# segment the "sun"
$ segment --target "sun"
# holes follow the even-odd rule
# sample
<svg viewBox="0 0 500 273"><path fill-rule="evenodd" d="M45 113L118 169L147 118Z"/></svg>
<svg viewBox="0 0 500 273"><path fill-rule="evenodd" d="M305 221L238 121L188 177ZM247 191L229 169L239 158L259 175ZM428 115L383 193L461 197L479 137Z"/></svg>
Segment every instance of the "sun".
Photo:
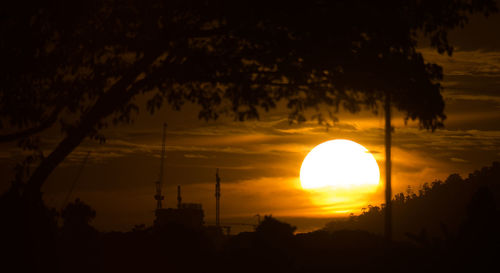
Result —
<svg viewBox="0 0 500 273"><path fill-rule="evenodd" d="M342 139L335 139L320 144L315 147L308 153L303 162L300 171L300 178L302 189L309 190L320 193L322 205L331 204L337 202L351 202L355 199L359 201L366 194L375 192L380 182L380 172L377 162L374 157L365 147L353 141Z"/></svg>

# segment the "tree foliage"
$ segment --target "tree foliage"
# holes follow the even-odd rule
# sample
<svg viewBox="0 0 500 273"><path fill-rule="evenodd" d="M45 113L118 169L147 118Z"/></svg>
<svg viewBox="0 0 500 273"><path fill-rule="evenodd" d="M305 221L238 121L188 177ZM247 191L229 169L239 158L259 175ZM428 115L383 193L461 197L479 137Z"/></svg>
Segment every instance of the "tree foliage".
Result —
<svg viewBox="0 0 500 273"><path fill-rule="evenodd" d="M60 127L64 138L48 155L37 153L39 162L34 172L18 179L25 182L33 189L39 189L52 170L87 137L104 140L99 130L111 123L130 122L138 108L133 99L140 94L151 94L146 108L152 113L165 104L179 110L186 101L200 105L199 118L215 119L221 114L231 114L237 120L258 118L260 110L273 109L278 101L286 100L291 120L303 121L305 109L325 106L331 114L342 108L357 113L364 105L376 111L381 98L390 93L393 105L406 114L406 119L419 120L421 127L433 130L441 126L445 116L441 88L442 70L440 66L426 62L417 49L417 34L426 34L438 52L452 54L452 48L447 39L447 31L466 24L469 14L496 12L495 2L490 0L397 1L151 1L146 4L133 0L123 1L107 0L103 1L59 1L39 2L28 6L20 2L10 2L2 14L1 44L2 66L0 97L0 141L18 141L22 147L36 150L39 146L38 135L50 128Z"/></svg>
<svg viewBox="0 0 500 273"><path fill-rule="evenodd" d="M70 227L80 227L85 226L83 227L89 226L90 222L96 217L96 211L90 207L90 206L83 202L78 198L74 202L70 203L62 210L61 214L63 221L63 225Z"/></svg>

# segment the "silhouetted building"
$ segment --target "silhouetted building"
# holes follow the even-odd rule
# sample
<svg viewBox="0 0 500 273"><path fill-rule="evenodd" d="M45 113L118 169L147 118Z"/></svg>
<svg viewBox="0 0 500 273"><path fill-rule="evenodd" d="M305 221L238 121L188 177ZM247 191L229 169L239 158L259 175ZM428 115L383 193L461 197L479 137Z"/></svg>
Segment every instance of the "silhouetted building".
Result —
<svg viewBox="0 0 500 273"><path fill-rule="evenodd" d="M189 203L182 203L180 207L178 208L157 209L155 213L156 217L154 224L156 228L160 228L168 226L170 224L181 225L185 227L195 229L199 229L203 226L204 222L204 212L202 208L201 204Z"/></svg>
<svg viewBox="0 0 500 273"><path fill-rule="evenodd" d="M204 212L201 204L193 203L182 203L181 200L182 200L181 195L180 186L178 186L178 195L177 199L178 201L177 208L165 208L167 209L160 208L155 211L156 218L154 222L154 227L161 229L166 227L170 225L174 225L181 226L192 229L202 229L204 222Z"/></svg>

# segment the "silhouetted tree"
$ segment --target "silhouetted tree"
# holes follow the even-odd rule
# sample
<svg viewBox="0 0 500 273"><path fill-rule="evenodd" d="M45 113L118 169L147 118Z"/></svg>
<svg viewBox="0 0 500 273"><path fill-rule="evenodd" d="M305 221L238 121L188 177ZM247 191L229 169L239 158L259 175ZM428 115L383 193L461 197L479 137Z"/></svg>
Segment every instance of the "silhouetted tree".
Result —
<svg viewBox="0 0 500 273"><path fill-rule="evenodd" d="M64 272L84 272L95 271L99 265L99 256L100 256L98 232L89 224L96 216L96 211L78 198L75 201L68 204L62 209L61 216L63 223L62 228L60 229L58 249L59 254L59 269Z"/></svg>
<svg viewBox="0 0 500 273"><path fill-rule="evenodd" d="M80 229L83 227L89 227L91 222L96 216L96 211L88 205L83 202L77 197L74 202L70 203L64 208L62 209L61 216L63 220L63 227L74 229Z"/></svg>
<svg viewBox="0 0 500 273"><path fill-rule="evenodd" d="M0 250L2 254L0 266L2 271L17 272L53 272L57 271L56 243L57 231L57 212L53 209L46 207L40 199L38 203L25 202L20 193L15 187L0 196Z"/></svg>
<svg viewBox="0 0 500 273"><path fill-rule="evenodd" d="M270 215L265 215L263 220L259 224L256 228L257 234L263 234L272 237L276 236L291 237L295 233L296 227L284 222L278 220Z"/></svg>
<svg viewBox="0 0 500 273"><path fill-rule="evenodd" d="M255 230L256 236L256 245L268 251L274 252L271 258L279 254L284 255L288 255L288 251L293 247L294 243L294 232L296 229L296 227L284 222L278 220L270 215L266 215L264 218L256 228Z"/></svg>
<svg viewBox="0 0 500 273"><path fill-rule="evenodd" d="M408 233L413 238L425 238L417 241L426 241L431 246L436 239L443 241L454 239L460 231L462 223L466 220L471 223L483 223L495 219L495 210L500 199L500 186L498 182L500 178L500 165L497 161L490 165L470 174L468 178L463 179L457 174L451 174L444 182L438 181L422 184L421 195L411 194L406 196L403 203L402 193L396 195L392 201L395 217L394 224L398 231L394 236L399 239L404 239L403 234ZM361 229L381 234L381 224L385 207L370 206L359 215L354 217L352 221L335 222L327 225L325 229L331 231L345 229ZM422 236L422 229L425 229L425 236ZM478 220L472 220L476 216Z"/></svg>
<svg viewBox="0 0 500 273"><path fill-rule="evenodd" d="M278 220L267 214L257 227L254 232L244 232L230 238L226 243L223 249L222 254L224 258L221 262L221 267L223 271L232 272L236 268L241 267L241 272L290 272L296 259L295 252L297 246L294 234L295 227L287 223Z"/></svg>
<svg viewBox="0 0 500 273"><path fill-rule="evenodd" d="M419 31L425 33L440 53L453 51L445 36L448 30L465 24L468 15L475 12L488 13L497 10L494 1L403 1L389 2L337 1L331 3L322 1L287 2L277 1L204 1L189 3L182 1L154 1L146 5L139 1L55 2L51 4L39 2L28 7L18 2L10 2L3 15L1 54L3 67L0 106L3 126L8 128L0 141L22 140L21 146L34 149L38 146L36 135L59 124L64 133L64 138L49 155L35 154L40 164L26 177L28 189L37 190L56 166L87 137L104 140L98 131L109 122L129 122L137 108L132 99L138 94L152 92L152 98L147 105L152 113L166 101L178 110L186 100L201 105L200 118L215 119L222 112L230 112L239 120L258 117L258 109L271 109L279 99L287 99L292 119L303 120L303 109L324 104L337 109L342 106L355 113L364 104L375 110L378 102L385 102L405 112L408 119L418 119L424 128L434 129L442 125L444 104L440 94L441 68L434 64L428 64L416 50L416 36Z"/></svg>
<svg viewBox="0 0 500 273"><path fill-rule="evenodd" d="M462 224L454 246L456 248L453 252L464 260L459 264L471 270L476 269L479 265L485 267L492 268L497 267L498 249L500 245L500 211L498 208L498 199L496 199L491 189L487 187L481 186L476 191L467 205L467 216L465 220Z"/></svg>
<svg viewBox="0 0 500 273"><path fill-rule="evenodd" d="M391 134L390 109L395 108L404 112L406 120L418 120L423 128L434 130L442 125L444 104L441 93L442 67L427 62L416 49L418 33L424 33L438 52L452 54L452 48L447 39L447 31L466 24L469 14L496 12L496 3L492 0L398 1L194 1L152 1L146 5L141 1L108 1L37 2L30 6L18 1L10 1L2 14L1 44L2 66L0 97L0 127L5 128L0 141L18 141L23 148L36 151L21 166L15 183L26 183L22 193L30 200L36 199L46 178L86 137L105 140L98 131L109 123L130 122L137 108L132 99L139 94L150 93L152 98L147 103L149 111L154 112L166 102L177 110L187 101L201 105L200 118L215 119L221 113L232 113L237 120L256 118L259 110L273 108L279 100L286 100L292 120L304 121L304 109L326 105L331 115L341 107L356 113L363 105L376 112L383 104L386 118L386 237L391 239ZM58 125L65 136L46 156L40 150L40 133ZM36 164L33 172L26 169ZM322 115L317 115L319 121L325 120Z"/></svg>

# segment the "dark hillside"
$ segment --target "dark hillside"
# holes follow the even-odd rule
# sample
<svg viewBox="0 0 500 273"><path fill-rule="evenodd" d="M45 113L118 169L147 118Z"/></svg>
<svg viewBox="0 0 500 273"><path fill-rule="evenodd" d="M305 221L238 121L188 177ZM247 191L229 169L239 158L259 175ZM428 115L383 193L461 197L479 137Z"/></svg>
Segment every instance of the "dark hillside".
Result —
<svg viewBox="0 0 500 273"><path fill-rule="evenodd" d="M470 174L466 179L462 179L459 174L452 174L444 181L436 181L429 183L424 183L421 188L415 191L409 187L405 193L398 193L392 201L394 219L394 231L398 239L408 238L407 234L426 234L432 237L454 236L458 234L462 223L468 219L471 210L475 210L477 215L483 215L480 217L496 217L487 213L498 211L500 202L500 162L494 162L491 166L485 167ZM383 215L385 210L383 206L368 206L360 215L351 217L348 221L335 221L326 225L325 229L329 231L348 229L355 230L359 229L381 234L383 230ZM488 196L490 204L477 204L485 199L477 196Z"/></svg>

